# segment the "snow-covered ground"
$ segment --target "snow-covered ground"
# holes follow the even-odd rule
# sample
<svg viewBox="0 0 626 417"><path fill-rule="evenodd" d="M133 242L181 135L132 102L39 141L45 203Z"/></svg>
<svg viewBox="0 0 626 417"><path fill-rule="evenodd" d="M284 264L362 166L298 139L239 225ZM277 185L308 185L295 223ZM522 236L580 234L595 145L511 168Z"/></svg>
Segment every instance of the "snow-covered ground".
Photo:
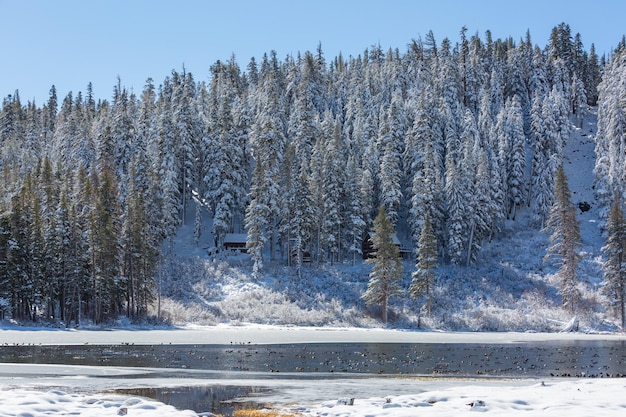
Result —
<svg viewBox="0 0 626 417"><path fill-rule="evenodd" d="M211 326L189 326L178 328L154 328L148 329L126 328L108 330L29 328L28 330L19 328L0 328L0 344L17 345L78 345L82 344L101 345L130 344L143 345L162 344L250 344L314 343L466 343L497 344L519 342L532 342L570 340L626 340L626 335L622 333L597 333L589 334L577 332L544 333L530 332L451 332L400 330L376 328L348 328L276 326L249 324L238 326L223 325Z"/></svg>
<svg viewBox="0 0 626 417"><path fill-rule="evenodd" d="M327 402L310 410L313 415L342 417L357 416L459 416L471 411L481 412L487 415L510 416L534 416L538 415L553 416L621 416L626 410L626 399L623 395L626 384L623 380L605 380L601 381L578 380L552 383L532 382L521 385L497 384L474 385L470 382L449 388L435 389L418 394L386 397L360 398L354 399L354 405L344 405L345 400Z"/></svg>
<svg viewBox="0 0 626 417"><path fill-rule="evenodd" d="M52 390L45 392L29 390L12 390L8 391L0 391L0 417L76 416L90 416L97 417L130 415L131 416L144 416L148 417L167 416L175 417L179 416L196 417L197 413L191 410L177 410L173 407L162 403L135 397L128 397L117 395L107 395L103 394L97 395L71 394L58 390Z"/></svg>

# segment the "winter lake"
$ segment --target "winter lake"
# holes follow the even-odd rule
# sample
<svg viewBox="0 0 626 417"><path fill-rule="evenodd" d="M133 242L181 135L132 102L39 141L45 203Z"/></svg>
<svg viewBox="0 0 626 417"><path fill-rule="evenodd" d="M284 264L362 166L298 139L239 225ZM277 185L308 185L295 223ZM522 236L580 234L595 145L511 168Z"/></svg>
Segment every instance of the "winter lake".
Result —
<svg viewBox="0 0 626 417"><path fill-rule="evenodd" d="M496 342L409 343L360 341L356 342L266 343L174 344L79 344L61 345L5 343L0 350L0 386L28 386L46 389L57 388L90 391L103 391L153 398L181 409L226 413L238 404L245 407L262 405L313 404L340 398L412 394L426 390L434 385L459 385L459 381L469 381L473 384L516 384L534 379L538 381L568 378L601 378L626 376L626 341L622 338L583 338Z"/></svg>

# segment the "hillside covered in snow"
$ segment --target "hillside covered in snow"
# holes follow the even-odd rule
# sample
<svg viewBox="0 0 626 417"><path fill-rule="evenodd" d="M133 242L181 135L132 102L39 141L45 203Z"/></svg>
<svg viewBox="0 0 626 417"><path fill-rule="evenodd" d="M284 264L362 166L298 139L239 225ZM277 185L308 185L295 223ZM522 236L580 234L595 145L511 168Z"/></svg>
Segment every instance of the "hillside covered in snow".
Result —
<svg viewBox="0 0 626 417"><path fill-rule="evenodd" d="M206 324L228 323L233 324L255 323L306 326L342 326L381 327L378 311L367 307L361 299L371 267L359 259L353 264L351 259L340 263L304 264L300 277L285 259L268 264L266 273L260 280L252 277L252 262L249 255L236 252L210 253L206 249L213 243L205 241L196 245L193 238L193 221L180 228L175 240L174 252L164 272L162 314L173 324L197 323ZM543 261L549 242L549 232L537 230L532 221L529 209L522 207L516 219L508 221L501 235L486 244L476 262L471 267L443 265L436 270L438 283L431 318L424 315L420 301L411 299L409 295L393 298L391 327L404 328L487 331L562 331L574 317L561 307L555 267ZM583 248L579 287L584 296L584 305L577 313L583 331L615 331L618 327L617 320L607 315L606 302L602 294L601 248L604 244L594 193L594 179L596 114L593 110L586 119L583 128L575 128L565 151L565 166L572 193L572 203L588 202L592 208L585 212L578 210ZM415 261L407 259L404 263L405 271L403 286L408 289L411 274L415 269Z"/></svg>
<svg viewBox="0 0 626 417"><path fill-rule="evenodd" d="M529 33L518 41L468 34L464 27L456 44L449 39L437 42L433 33L410 42L405 52L373 46L357 57L325 57L322 49L280 59L272 52L242 69L234 58L211 65L209 81L196 81L191 73L174 71L157 86L151 78L139 96L117 83L111 101L96 101L91 90L59 99L53 86L46 104L22 103L18 92L5 98L1 107L0 154L0 312L6 320L55 326L108 325L115 322L187 324L250 323L310 326L339 326L469 330L556 331L560 330L615 331L623 325L625 232L620 228L624 193L624 104L621 98L626 45L620 44L611 57L599 57L564 23L554 28L548 46L534 45ZM391 273L367 256L376 240L377 212L390 224L389 254L396 249L403 262Z"/></svg>

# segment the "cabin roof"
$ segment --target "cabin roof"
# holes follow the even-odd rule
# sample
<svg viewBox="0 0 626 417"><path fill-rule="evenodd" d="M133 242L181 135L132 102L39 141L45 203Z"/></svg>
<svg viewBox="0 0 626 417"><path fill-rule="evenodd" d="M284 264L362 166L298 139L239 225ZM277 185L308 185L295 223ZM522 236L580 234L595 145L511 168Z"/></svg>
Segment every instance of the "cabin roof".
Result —
<svg viewBox="0 0 626 417"><path fill-rule="evenodd" d="M224 238L224 243L246 243L247 239L247 234L243 233L227 233Z"/></svg>

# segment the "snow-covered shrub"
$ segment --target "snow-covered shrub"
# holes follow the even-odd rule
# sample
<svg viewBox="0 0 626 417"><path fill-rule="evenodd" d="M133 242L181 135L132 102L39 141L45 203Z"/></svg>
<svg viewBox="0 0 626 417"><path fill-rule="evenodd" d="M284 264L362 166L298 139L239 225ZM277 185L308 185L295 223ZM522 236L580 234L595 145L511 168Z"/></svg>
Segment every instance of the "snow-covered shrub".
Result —
<svg viewBox="0 0 626 417"><path fill-rule="evenodd" d="M202 325L214 325L219 322L218 318L208 309L196 303L190 302L181 302L168 297L161 300L161 309L160 313L161 321L167 324L174 325L182 325L190 323L194 323ZM157 316L156 303L149 312L150 315Z"/></svg>

